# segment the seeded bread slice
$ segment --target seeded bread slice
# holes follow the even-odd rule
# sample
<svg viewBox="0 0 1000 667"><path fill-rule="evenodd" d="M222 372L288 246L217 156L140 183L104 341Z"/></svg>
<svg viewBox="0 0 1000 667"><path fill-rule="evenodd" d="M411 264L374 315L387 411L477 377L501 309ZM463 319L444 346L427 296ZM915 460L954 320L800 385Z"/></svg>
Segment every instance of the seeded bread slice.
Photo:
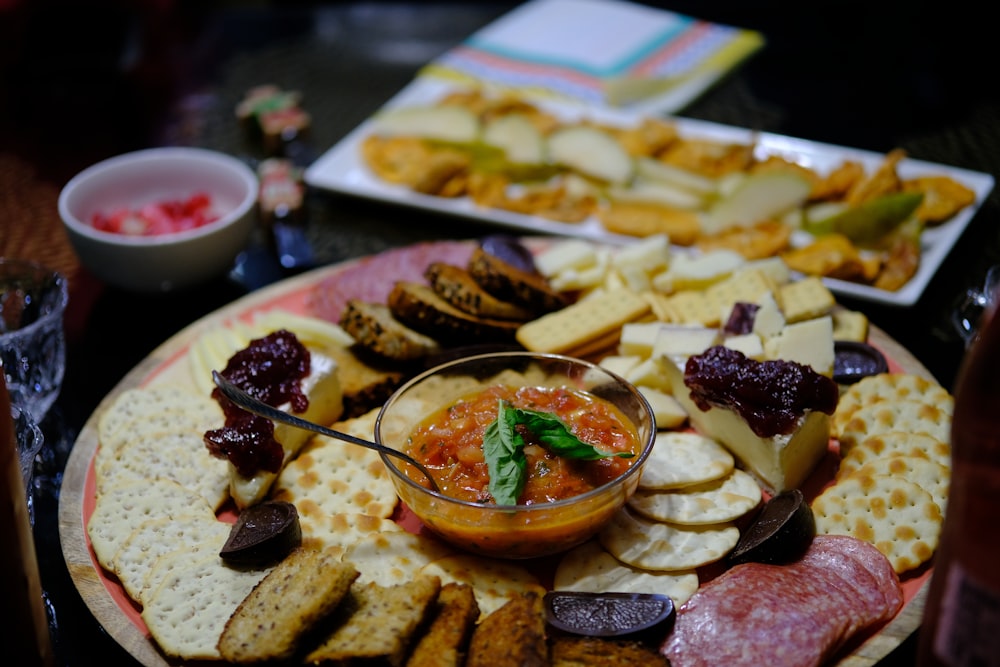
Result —
<svg viewBox="0 0 1000 667"><path fill-rule="evenodd" d="M487 252L480 247L474 250L469 262L468 269L473 278L487 291L499 299L516 303L538 314L554 311L567 305L566 298L551 286L542 274L529 272L518 268Z"/></svg>
<svg viewBox="0 0 1000 667"><path fill-rule="evenodd" d="M412 329L395 318L387 305L359 300L349 300L338 324L357 341L357 345L377 357L399 361L411 361L420 359L441 349L440 344L432 338Z"/></svg>
<svg viewBox="0 0 1000 667"><path fill-rule="evenodd" d="M396 283L388 298L388 307L395 318L414 329L445 343L467 343L471 340L481 342L508 341L513 339L520 322L513 320L503 320L473 316L455 307L436 293L431 287L418 283L401 281Z"/></svg>
<svg viewBox="0 0 1000 667"><path fill-rule="evenodd" d="M434 291L453 306L475 317L480 317L526 321L533 317L533 312L525 307L499 299L483 288L465 268L441 262L435 262L430 264L424 274Z"/></svg>

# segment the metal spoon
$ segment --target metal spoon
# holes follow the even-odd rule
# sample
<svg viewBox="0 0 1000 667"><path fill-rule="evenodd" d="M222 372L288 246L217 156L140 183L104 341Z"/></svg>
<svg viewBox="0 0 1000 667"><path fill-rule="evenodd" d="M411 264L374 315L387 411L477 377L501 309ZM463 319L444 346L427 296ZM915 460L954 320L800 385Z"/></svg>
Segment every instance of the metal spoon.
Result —
<svg viewBox="0 0 1000 667"><path fill-rule="evenodd" d="M298 428L371 449L384 454L402 459L419 470L427 478L433 491L440 493L440 489L428 470L421 464L403 452L326 427L286 413L255 398L224 378L219 372L213 371L213 382L227 398L242 409L257 415Z"/></svg>

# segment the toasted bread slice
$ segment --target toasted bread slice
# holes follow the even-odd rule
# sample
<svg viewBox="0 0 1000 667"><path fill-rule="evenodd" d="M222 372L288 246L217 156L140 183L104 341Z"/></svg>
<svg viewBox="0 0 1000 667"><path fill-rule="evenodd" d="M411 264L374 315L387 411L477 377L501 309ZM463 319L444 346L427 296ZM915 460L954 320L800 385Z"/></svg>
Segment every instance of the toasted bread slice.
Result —
<svg viewBox="0 0 1000 667"><path fill-rule="evenodd" d="M560 636L553 639L551 645L551 658L553 667L630 667L634 665L642 665L650 667L667 667L669 663L665 657L659 654L656 650L637 641L616 640L593 637Z"/></svg>
<svg viewBox="0 0 1000 667"><path fill-rule="evenodd" d="M360 664L386 664L396 667L403 665L408 647L437 598L441 587L440 579L435 576L420 576L408 582L390 586L382 586L374 582L354 586L336 612L337 617L342 617L342 621L320 645L308 653L305 659L305 664L333 664L342 665L355 664L355 659Z"/></svg>
<svg viewBox="0 0 1000 667"><path fill-rule="evenodd" d="M528 667L549 665L548 650L545 634L545 619L542 598L537 592L525 592L514 596L502 606L478 623L471 639L465 667Z"/></svg>
<svg viewBox="0 0 1000 667"><path fill-rule="evenodd" d="M338 323L357 341L357 345L375 356L396 361L413 361L440 350L441 346L436 340L407 326L395 317L387 305L359 300L349 300Z"/></svg>
<svg viewBox="0 0 1000 667"><path fill-rule="evenodd" d="M464 664L465 654L473 629L480 613L474 590L468 583L451 582L442 586L438 597L435 614L426 631L412 651L406 663L407 667L459 667Z"/></svg>
<svg viewBox="0 0 1000 667"><path fill-rule="evenodd" d="M359 574L352 564L341 562L339 552L300 548L294 551L265 576L237 608L225 625L218 644L220 655L225 660L236 663L259 662L267 660L291 658L302 637L337 608ZM294 600L295 604L286 604L290 600Z"/></svg>
<svg viewBox="0 0 1000 667"><path fill-rule="evenodd" d="M428 267L424 275L436 293L455 307L475 317L526 321L532 318L534 314L531 310L519 305L499 299L482 287L465 268L441 262L433 262Z"/></svg>
<svg viewBox="0 0 1000 667"><path fill-rule="evenodd" d="M504 320L476 317L460 310L442 298L429 286L413 282L401 281L396 283L388 298L388 307L395 318L414 329L445 343L459 343L471 340L482 341L512 340L520 323L514 320Z"/></svg>
<svg viewBox="0 0 1000 667"><path fill-rule="evenodd" d="M479 247L474 250L469 262L468 269L473 278L487 291L499 299L512 302L531 310L534 315L554 311L567 305L567 300L563 294L553 288L542 274L535 272L529 272L516 267L489 253Z"/></svg>
<svg viewBox="0 0 1000 667"><path fill-rule="evenodd" d="M390 368L383 358L378 358L366 353L362 348L332 348L327 351L337 363L340 376L343 404L342 420L357 417L384 403L409 375L396 364Z"/></svg>

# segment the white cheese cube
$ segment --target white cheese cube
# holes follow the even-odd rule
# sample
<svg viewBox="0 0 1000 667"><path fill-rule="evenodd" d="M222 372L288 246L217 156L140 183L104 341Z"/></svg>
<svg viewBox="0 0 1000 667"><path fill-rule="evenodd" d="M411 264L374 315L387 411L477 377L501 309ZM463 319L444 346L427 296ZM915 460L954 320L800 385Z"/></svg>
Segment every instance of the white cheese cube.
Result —
<svg viewBox="0 0 1000 667"><path fill-rule="evenodd" d="M633 267L651 274L667 269L671 258L671 251L668 236L661 234L644 238L630 245L620 248L615 254L612 260L612 265L619 269L625 267Z"/></svg>
<svg viewBox="0 0 1000 667"><path fill-rule="evenodd" d="M592 266L597 263L597 251L594 245L582 239L569 239L558 242L537 254L534 258L535 266L544 276L551 277L569 269L579 270Z"/></svg>
<svg viewBox="0 0 1000 667"><path fill-rule="evenodd" d="M667 357L686 357L701 353L720 342L720 329L695 325L669 324L662 324L653 345L652 356L656 358Z"/></svg>
<svg viewBox="0 0 1000 667"><path fill-rule="evenodd" d="M679 401L667 392L652 387L641 386L637 387L649 404L653 412L656 423L658 429L673 429L681 427L688 420L688 415Z"/></svg>
<svg viewBox="0 0 1000 667"><path fill-rule="evenodd" d="M830 315L787 325L780 333L764 343L767 358L792 361L810 366L818 373L828 376L833 375L834 357L833 321Z"/></svg>
<svg viewBox="0 0 1000 667"><path fill-rule="evenodd" d="M635 355L608 355L602 359L599 363L601 367L611 372L624 377L636 366L643 361L642 357Z"/></svg>
<svg viewBox="0 0 1000 667"><path fill-rule="evenodd" d="M664 373L662 368L658 360L654 358L650 358L641 362L631 369L625 374L625 378L630 382L638 387L649 387L658 389L669 392L670 388L669 380Z"/></svg>
<svg viewBox="0 0 1000 667"><path fill-rule="evenodd" d="M673 258L670 268L664 275L669 276L670 283L673 291L692 289L704 289L730 276L737 269L744 265L746 261L745 257L734 251L722 249L710 251L701 255L693 255L681 254Z"/></svg>
<svg viewBox="0 0 1000 667"><path fill-rule="evenodd" d="M760 307L755 314L752 331L766 341L781 332L785 326L785 319L777 302L771 293L765 293L761 298L759 303Z"/></svg>
<svg viewBox="0 0 1000 667"><path fill-rule="evenodd" d="M642 358L647 358L653 353L653 347L663 323L659 322L633 322L622 325L618 350L618 354L638 356Z"/></svg>
<svg viewBox="0 0 1000 667"><path fill-rule="evenodd" d="M739 351L748 357L757 360L761 360L765 358L765 352L762 340L758 334L754 333L747 334L728 336L723 339L722 344L729 348Z"/></svg>

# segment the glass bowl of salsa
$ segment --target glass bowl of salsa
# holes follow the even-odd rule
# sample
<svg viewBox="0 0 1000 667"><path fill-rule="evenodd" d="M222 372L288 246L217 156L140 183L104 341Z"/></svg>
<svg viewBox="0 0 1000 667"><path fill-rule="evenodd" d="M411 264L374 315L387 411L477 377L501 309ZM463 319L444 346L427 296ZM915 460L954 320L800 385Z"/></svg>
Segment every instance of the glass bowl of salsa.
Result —
<svg viewBox="0 0 1000 667"><path fill-rule="evenodd" d="M400 387L383 406L376 422L375 437L380 444L406 453L429 471L440 490L435 491L420 470L397 457L382 456L402 503L433 533L468 552L500 558L531 558L562 552L595 535L632 496L655 439L656 425L650 406L633 384L595 364L560 355L513 351L479 355L451 361L424 372Z"/></svg>

